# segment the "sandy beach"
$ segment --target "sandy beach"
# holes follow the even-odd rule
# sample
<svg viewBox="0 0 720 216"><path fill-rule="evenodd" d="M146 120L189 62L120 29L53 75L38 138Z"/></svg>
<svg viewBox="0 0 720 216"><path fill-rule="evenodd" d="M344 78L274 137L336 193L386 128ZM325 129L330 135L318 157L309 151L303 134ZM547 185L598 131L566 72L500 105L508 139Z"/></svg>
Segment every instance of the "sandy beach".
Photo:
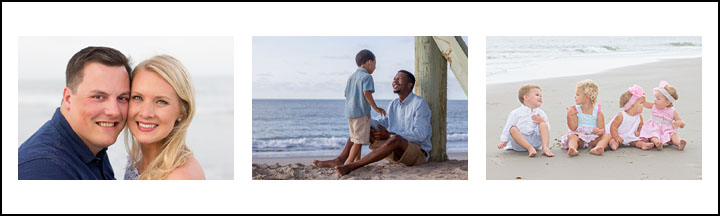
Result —
<svg viewBox="0 0 720 216"><path fill-rule="evenodd" d="M333 157L297 157L275 158L253 158L252 171L252 178L255 180L358 180L468 180L468 164L467 153L448 153L449 160L444 162L432 162L418 166L409 167L397 164L389 164L385 159L358 169L343 177L339 177L333 168L321 168L315 167L312 163L313 160L329 160Z"/></svg>
<svg viewBox="0 0 720 216"><path fill-rule="evenodd" d="M666 179L683 180L702 178L702 162L701 61L700 57L690 59L672 59L651 63L618 68L595 74L572 77L553 78L513 83L492 84L487 86L487 113L499 113L495 115L486 114L486 172L488 180L519 179L568 180L603 180L607 179L622 180ZM657 87L661 80L665 80L678 89L679 98L674 107L687 126L678 130L678 135L689 143L683 152L672 146L667 146L662 150L653 149L644 151L633 147L622 147L616 151L606 150L604 155L600 156L589 154L589 149L580 149L580 155L576 157L569 157L566 151L560 149L560 140L567 130L566 115L566 107L574 104L573 98L576 83L585 79L591 79L599 85L598 103L602 105L606 124L620 111L618 103L620 94L635 83L645 90L647 101L653 101L652 88ZM529 158L526 152L517 152L510 150L498 150L499 138L509 112L521 105L516 96L520 85L528 83L537 84L543 89L543 104L541 108L548 116L551 125L550 138L550 145L555 157L546 157L539 154L533 158ZM643 109L643 118L647 121L650 116L650 109Z"/></svg>

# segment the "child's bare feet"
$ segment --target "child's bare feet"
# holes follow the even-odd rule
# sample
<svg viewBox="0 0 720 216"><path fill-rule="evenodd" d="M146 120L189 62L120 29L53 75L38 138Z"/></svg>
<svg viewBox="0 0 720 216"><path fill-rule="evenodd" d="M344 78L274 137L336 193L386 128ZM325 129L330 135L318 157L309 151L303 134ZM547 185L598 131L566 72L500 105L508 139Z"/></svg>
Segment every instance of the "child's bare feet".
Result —
<svg viewBox="0 0 720 216"><path fill-rule="evenodd" d="M505 146L506 148L507 142L502 142L497 146L499 150L500 149L503 149Z"/></svg>
<svg viewBox="0 0 720 216"><path fill-rule="evenodd" d="M655 147L659 149L657 150L663 150L663 143L659 141L653 141Z"/></svg>
<svg viewBox="0 0 720 216"><path fill-rule="evenodd" d="M654 144L652 143L643 143L641 147L642 150L648 150L654 147Z"/></svg>
<svg viewBox="0 0 720 216"><path fill-rule="evenodd" d="M614 151L618 149L619 147L619 143L614 139L610 139L609 145L610 143L610 148Z"/></svg>
<svg viewBox="0 0 720 216"><path fill-rule="evenodd" d="M602 155L604 152L604 148L599 147L601 146L597 146L593 148L590 151L591 154L598 155Z"/></svg>
<svg viewBox="0 0 720 216"><path fill-rule="evenodd" d="M576 149L572 148L569 148L568 151L568 155L571 156L575 156L579 155L579 153Z"/></svg>
<svg viewBox="0 0 720 216"><path fill-rule="evenodd" d="M679 144L678 149L682 151L682 149L683 151L686 145L686 141L684 139L680 139L680 143Z"/></svg>
<svg viewBox="0 0 720 216"><path fill-rule="evenodd" d="M341 163L337 158L335 159L323 161L313 160L313 164L317 167L322 167L327 168L343 165L342 161Z"/></svg>
<svg viewBox="0 0 720 216"><path fill-rule="evenodd" d="M542 152L542 154L548 157L554 157L554 153L548 149L543 149Z"/></svg>
<svg viewBox="0 0 720 216"><path fill-rule="evenodd" d="M534 149L530 149L529 151L529 155L527 156L531 157L534 157L537 153L538 152Z"/></svg>

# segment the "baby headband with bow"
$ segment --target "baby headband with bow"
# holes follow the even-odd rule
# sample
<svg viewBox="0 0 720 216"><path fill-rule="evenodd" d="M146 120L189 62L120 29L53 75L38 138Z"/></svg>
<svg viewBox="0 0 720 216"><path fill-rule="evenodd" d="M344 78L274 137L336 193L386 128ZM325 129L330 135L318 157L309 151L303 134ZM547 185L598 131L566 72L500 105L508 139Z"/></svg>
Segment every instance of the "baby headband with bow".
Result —
<svg viewBox="0 0 720 216"><path fill-rule="evenodd" d="M644 90L640 87L636 85L634 85L628 89L632 96L630 100L623 106L623 110L626 110L630 108L639 98L644 97Z"/></svg>
<svg viewBox="0 0 720 216"><path fill-rule="evenodd" d="M664 80L660 82L659 87L653 89L654 91L662 93L673 105L676 101L675 98L674 98L669 94L665 88L668 84L669 83Z"/></svg>

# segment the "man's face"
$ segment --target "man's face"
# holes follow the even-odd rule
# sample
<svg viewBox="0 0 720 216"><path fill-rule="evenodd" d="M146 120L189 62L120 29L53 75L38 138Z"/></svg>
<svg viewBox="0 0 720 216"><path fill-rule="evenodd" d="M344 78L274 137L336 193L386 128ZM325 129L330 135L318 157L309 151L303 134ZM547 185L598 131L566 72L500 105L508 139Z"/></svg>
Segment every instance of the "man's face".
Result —
<svg viewBox="0 0 720 216"><path fill-rule="evenodd" d="M404 73L400 72L399 71L393 79L392 85L394 93L407 92L410 90L411 86L408 79L408 75Z"/></svg>
<svg viewBox="0 0 720 216"><path fill-rule="evenodd" d="M126 124L129 95L129 76L124 66L107 66L96 62L92 62L85 65L81 82L77 85L73 94L67 86L65 89L62 108L71 127L84 143L95 153L115 143L117 137Z"/></svg>

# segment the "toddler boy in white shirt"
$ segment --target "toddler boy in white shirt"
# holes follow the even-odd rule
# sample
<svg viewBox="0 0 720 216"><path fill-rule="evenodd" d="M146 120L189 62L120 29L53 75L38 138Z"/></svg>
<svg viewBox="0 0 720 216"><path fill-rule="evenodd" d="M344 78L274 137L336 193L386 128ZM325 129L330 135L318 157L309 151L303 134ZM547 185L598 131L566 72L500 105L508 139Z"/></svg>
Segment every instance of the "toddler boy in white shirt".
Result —
<svg viewBox="0 0 720 216"><path fill-rule="evenodd" d="M552 158L554 155L549 147L549 135L550 125L547 116L544 111L539 108L542 104L542 91L539 86L526 84L519 88L518 97L522 105L510 112L505 126L501 135L500 142L497 149L511 149L517 151L529 151L529 157L534 157L537 153L537 149L542 149L542 154Z"/></svg>

